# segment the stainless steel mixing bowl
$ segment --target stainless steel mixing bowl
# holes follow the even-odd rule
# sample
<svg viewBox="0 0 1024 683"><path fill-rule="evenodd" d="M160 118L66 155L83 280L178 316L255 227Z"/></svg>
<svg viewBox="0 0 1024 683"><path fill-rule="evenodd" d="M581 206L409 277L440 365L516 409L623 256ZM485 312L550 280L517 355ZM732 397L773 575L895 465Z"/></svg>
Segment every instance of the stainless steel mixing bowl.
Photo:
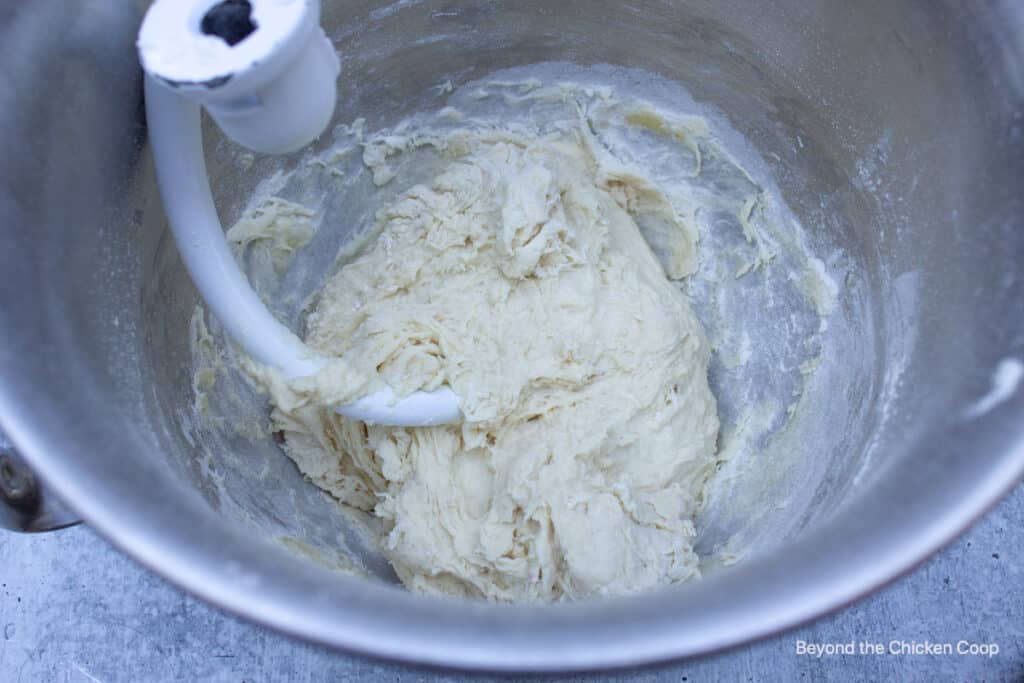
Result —
<svg viewBox="0 0 1024 683"><path fill-rule="evenodd" d="M745 560L694 583L653 594L575 604L511 607L424 598L389 584L389 568L349 533L329 500L301 478L271 439L199 442L189 416L192 370L188 323L197 296L169 240L148 157L134 38L145 2L79 0L57 3L4 3L0 16L0 225L2 229L0 424L39 477L100 533L151 569L224 609L313 641L390 658L460 667L547 670L626 665L709 652L773 633L842 606L907 571L963 530L1014 484L1024 470L1024 395L1015 382L1024 347L1024 9L1020 2L705 0L629 3L589 0L326 2L325 23L344 60L338 121L365 115L372 127L387 125L422 107L436 106L430 88L450 78L456 85L504 67L554 60L636 67L680 83L723 116L757 148L815 244L840 248L854 263L842 301L851 325L841 340L848 364L802 416L791 468L762 492L801 490ZM224 220L236 215L266 161L243 173L211 130L209 159ZM337 572L336 546L364 555L370 579ZM839 428L812 439L826 413Z"/></svg>

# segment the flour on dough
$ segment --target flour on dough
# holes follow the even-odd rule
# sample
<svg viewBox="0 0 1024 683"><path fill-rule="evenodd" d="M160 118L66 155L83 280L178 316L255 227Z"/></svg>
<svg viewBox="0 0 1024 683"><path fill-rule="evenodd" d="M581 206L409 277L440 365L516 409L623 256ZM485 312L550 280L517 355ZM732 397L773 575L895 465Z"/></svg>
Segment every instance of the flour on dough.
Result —
<svg viewBox="0 0 1024 683"><path fill-rule="evenodd" d="M285 434L285 450L307 477L345 503L372 512L385 522L384 548L402 581L414 591L482 597L498 601L546 601L639 591L698 577L694 519L702 503L702 488L714 469L718 421L715 400L708 386L709 343L683 292L669 277L626 208L652 192L637 178L608 165L584 125L536 136L499 130L460 130L435 143L456 151L429 182L410 187L379 212L377 238L326 283L308 320L307 343L322 353L343 359L318 379L287 383L270 370L249 367L272 391L274 426ZM461 398L466 422L454 426L408 429L366 425L348 420L328 408L384 384L402 394L449 384ZM696 233L680 225L674 235L661 234L662 247L677 255L675 271L686 272L696 248Z"/></svg>

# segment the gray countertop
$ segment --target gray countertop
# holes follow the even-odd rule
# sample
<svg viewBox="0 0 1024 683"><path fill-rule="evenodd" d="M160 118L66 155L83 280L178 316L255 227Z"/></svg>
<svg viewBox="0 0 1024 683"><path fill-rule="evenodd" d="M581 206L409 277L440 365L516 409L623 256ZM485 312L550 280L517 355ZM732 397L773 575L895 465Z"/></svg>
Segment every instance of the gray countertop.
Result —
<svg viewBox="0 0 1024 683"><path fill-rule="evenodd" d="M116 681L231 681L464 680L470 677L409 668L336 653L302 643L228 616L178 591L119 553L84 526L47 535L29 536L0 533L0 682L77 681L89 683ZM615 679L633 681L908 680L1022 681L1024 670L1024 485L1020 487L961 539L921 567L874 596L798 630L717 656L615 675ZM958 642L999 645L993 656L965 654L838 654L817 657L797 654L799 643L880 643L885 651L894 643L949 643L955 651Z"/></svg>

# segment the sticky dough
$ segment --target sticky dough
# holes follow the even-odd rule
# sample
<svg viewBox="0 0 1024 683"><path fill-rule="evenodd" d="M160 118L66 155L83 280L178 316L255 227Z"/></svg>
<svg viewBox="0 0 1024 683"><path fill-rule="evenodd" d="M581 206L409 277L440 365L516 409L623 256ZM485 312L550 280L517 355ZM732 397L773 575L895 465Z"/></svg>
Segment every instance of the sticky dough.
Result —
<svg viewBox="0 0 1024 683"><path fill-rule="evenodd" d="M670 262L659 261L628 211L651 192L641 179L608 165L583 126L536 137L465 130L445 142L449 158L430 182L411 187L378 213L376 238L327 282L307 323L307 343L340 361L316 379L287 383L270 371L253 368L273 393L275 426L285 434L285 450L307 477L341 501L379 516L386 531L382 544L400 579L413 591L483 597L498 601L545 601L638 591L699 577L693 519L702 505L702 489L714 467L719 418L707 378L710 347L684 293L665 273L681 278L695 269L696 233L680 223L659 238L659 251L675 255ZM456 426L410 429L370 426L350 421L323 407L358 396L387 382L401 394L448 384L461 396L466 422Z"/></svg>

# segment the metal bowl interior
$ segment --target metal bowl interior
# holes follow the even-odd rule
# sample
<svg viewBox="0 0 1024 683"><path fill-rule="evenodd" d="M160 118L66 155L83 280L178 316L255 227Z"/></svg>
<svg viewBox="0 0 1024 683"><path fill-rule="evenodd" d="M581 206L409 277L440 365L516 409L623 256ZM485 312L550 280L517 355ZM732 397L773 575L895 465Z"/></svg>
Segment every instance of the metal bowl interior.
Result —
<svg viewBox="0 0 1024 683"><path fill-rule="evenodd" d="M781 452L789 456L767 481L744 480L744 492L788 505L747 525L758 539L740 564L710 572L704 580L653 594L575 604L509 607L412 596L394 585L388 565L350 529L332 501L304 481L271 438L254 441L224 432L205 442L190 416L194 370L188 325L198 298L170 240L147 155L133 40L145 3L98 2L73 11L34 5L0 11L0 47L12 86L0 92L0 215L5 235L0 423L33 466L87 521L125 551L177 584L239 614L317 642L378 656L449 666L512 670L562 670L627 665L713 651L786 628L847 603L911 568L975 519L1024 473L1024 396L1009 379L1024 357L1024 209L1018 195L1024 166L1024 9L1009 1L970 11L956 3L649 2L639 6L610 2L356 2L325 2L324 23L344 59L337 122L365 117L372 130L437 104L430 89L448 79L457 85L505 68L552 61L633 67L676 82L718 113L755 148L815 246L841 249L852 265L840 302L844 321L830 341L847 362L817 387ZM215 192L225 223L238 216L258 179L300 157L238 165L237 151L209 128L207 148ZM348 575L338 547L359 555L368 577ZM258 415L266 406L251 394L243 409ZM708 528L741 523L721 515L705 521Z"/></svg>

